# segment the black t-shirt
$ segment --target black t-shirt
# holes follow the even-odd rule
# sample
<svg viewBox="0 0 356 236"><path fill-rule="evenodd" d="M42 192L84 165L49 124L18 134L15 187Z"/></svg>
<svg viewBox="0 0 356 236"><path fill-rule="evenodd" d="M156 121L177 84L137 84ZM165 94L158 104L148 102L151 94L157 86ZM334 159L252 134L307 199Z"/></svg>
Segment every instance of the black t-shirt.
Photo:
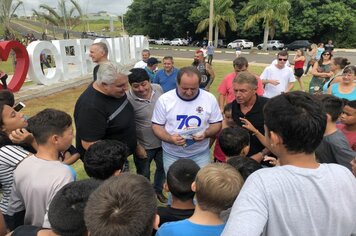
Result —
<svg viewBox="0 0 356 236"><path fill-rule="evenodd" d="M245 118L251 122L253 126L257 129L263 134L264 132L264 125L263 108L266 103L268 100L268 98L262 97L256 95L257 97L255 104L253 106L250 111L245 114L242 113L240 108L240 104L238 104L235 99L232 103L232 116L237 125L242 126L243 124L239 118L241 118L239 117ZM253 135L250 132L250 150L247 156L251 156L263 150L265 148L264 147L260 142L257 137Z"/></svg>
<svg viewBox="0 0 356 236"><path fill-rule="evenodd" d="M159 207L158 206L157 213L160 217L160 221L159 226L167 222L170 222L182 220L186 219L192 216L194 212L194 209L187 209L185 210L173 208L169 206L165 207Z"/></svg>
<svg viewBox="0 0 356 236"><path fill-rule="evenodd" d="M82 158L84 157L85 151L81 144L81 140L91 142L108 139L117 140L127 144L131 154L135 150L137 142L136 137L136 128L134 114L134 109L129 101L122 111L112 120L108 122L108 118L118 109L127 98L126 93L123 97L119 98L108 96L94 89L92 83L78 99L75 106L74 117L76 128L76 146Z"/></svg>
<svg viewBox="0 0 356 236"><path fill-rule="evenodd" d="M97 74L99 67L99 65L96 65L93 70L93 80L96 81L97 79Z"/></svg>
<svg viewBox="0 0 356 236"><path fill-rule="evenodd" d="M39 227L30 225L23 225L16 228L11 235L14 236L37 236L37 233L43 228Z"/></svg>

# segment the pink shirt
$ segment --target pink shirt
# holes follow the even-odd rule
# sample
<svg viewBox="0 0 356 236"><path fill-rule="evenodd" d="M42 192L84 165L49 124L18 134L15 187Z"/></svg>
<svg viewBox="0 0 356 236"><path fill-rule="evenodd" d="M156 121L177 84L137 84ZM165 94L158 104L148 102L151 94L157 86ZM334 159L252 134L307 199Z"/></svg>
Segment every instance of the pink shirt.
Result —
<svg viewBox="0 0 356 236"><path fill-rule="evenodd" d="M237 74L235 73L237 72L233 72L225 76L225 77L221 83L218 88L218 92L222 95L226 97L226 103L231 103L235 98L235 97L232 84L233 84L233 81ZM256 78L258 82L257 89L257 94L260 96L262 96L264 92L262 82L259 76L255 75Z"/></svg>
<svg viewBox="0 0 356 236"><path fill-rule="evenodd" d="M343 133L348 141L350 146L352 150L356 151L356 132L354 131L349 131L345 129L345 125L343 124L337 124L337 128Z"/></svg>

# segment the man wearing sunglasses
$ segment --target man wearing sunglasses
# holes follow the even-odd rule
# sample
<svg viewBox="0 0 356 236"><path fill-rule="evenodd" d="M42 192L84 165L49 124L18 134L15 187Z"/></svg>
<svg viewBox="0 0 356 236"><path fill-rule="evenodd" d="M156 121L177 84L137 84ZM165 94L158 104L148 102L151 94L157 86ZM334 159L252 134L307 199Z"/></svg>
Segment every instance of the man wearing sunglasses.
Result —
<svg viewBox="0 0 356 236"><path fill-rule="evenodd" d="M294 76L293 71L290 67L286 66L288 59L288 51L282 51L277 54L277 64L273 64L265 68L263 72L260 77L265 87L263 96L266 97L271 98L278 95L282 93L289 92L293 87L296 80Z"/></svg>

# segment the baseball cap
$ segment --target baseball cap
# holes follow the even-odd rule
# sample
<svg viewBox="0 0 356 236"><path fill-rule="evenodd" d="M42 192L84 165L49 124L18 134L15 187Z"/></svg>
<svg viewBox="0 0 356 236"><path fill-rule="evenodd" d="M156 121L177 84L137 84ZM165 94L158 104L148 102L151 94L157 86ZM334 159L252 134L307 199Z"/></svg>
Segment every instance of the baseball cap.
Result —
<svg viewBox="0 0 356 236"><path fill-rule="evenodd" d="M161 63L161 61L160 61L156 58L154 57L152 57L147 60L147 65L150 66L154 65L155 64Z"/></svg>

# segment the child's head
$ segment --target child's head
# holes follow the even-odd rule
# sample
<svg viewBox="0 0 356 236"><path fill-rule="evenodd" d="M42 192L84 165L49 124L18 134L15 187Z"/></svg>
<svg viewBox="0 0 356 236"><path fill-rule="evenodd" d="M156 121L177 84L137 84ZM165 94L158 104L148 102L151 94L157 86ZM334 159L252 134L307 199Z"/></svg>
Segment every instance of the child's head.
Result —
<svg viewBox="0 0 356 236"><path fill-rule="evenodd" d="M343 109L343 100L334 96L330 95L324 95L320 97L323 109L329 116L331 120L331 122L336 122L341 114Z"/></svg>
<svg viewBox="0 0 356 236"><path fill-rule="evenodd" d="M232 103L229 103L224 106L223 114L224 112L224 118L226 122L226 124L230 127L236 126L236 124L233 119L232 116Z"/></svg>
<svg viewBox="0 0 356 236"><path fill-rule="evenodd" d="M38 145L44 145L49 142L55 145L58 151L64 151L68 149L72 143L73 135L72 120L70 116L65 112L53 109L45 109L29 119L29 124L28 126L29 130L33 135Z"/></svg>
<svg viewBox="0 0 356 236"><path fill-rule="evenodd" d="M343 109L343 113L342 113L340 118L341 122L347 126L351 126L356 125L356 100L352 101L347 101Z"/></svg>
<svg viewBox="0 0 356 236"><path fill-rule="evenodd" d="M231 207L237 196L244 182L240 174L231 166L225 163L214 163L206 166L201 169L198 173L195 181L192 185L192 189L195 190L196 194L197 203L200 209L204 211L208 211L216 214L220 214L220 212L227 209Z"/></svg>
<svg viewBox="0 0 356 236"><path fill-rule="evenodd" d="M179 159L172 164L169 168L167 175L167 185L169 190L174 197L182 201L186 201L191 200L194 198L195 193L192 191L191 186L195 179L198 172L200 168L193 160L189 159Z"/></svg>
<svg viewBox="0 0 356 236"><path fill-rule="evenodd" d="M66 185L60 190L56 194L51 202L49 207L48 216L51 227L54 233L58 235L65 236L81 236L86 235L87 230L85 225L84 218L84 209L90 195L100 184L102 182L97 180L92 179L88 179L84 180L72 182Z"/></svg>
<svg viewBox="0 0 356 236"><path fill-rule="evenodd" d="M221 149L224 153L225 155L229 157L241 155L246 155L249 151L250 138L247 130L239 126L235 127L230 127L223 129L219 137L219 142Z"/></svg>
<svg viewBox="0 0 356 236"><path fill-rule="evenodd" d="M85 154L83 161L85 170L89 177L103 180L107 179L113 175L117 173L121 172L128 155L128 147L123 143L116 140L100 140L89 147Z"/></svg>
<svg viewBox="0 0 356 236"><path fill-rule="evenodd" d="M114 176L103 182L100 187L93 192L90 197L85 208L85 222L90 236L112 235L143 236L147 236L151 235L152 231L156 218L156 209L157 205L155 192L149 181L144 176L128 173L124 173L118 176Z"/></svg>
<svg viewBox="0 0 356 236"><path fill-rule="evenodd" d="M263 167L258 162L251 158L243 156L235 156L237 157L233 157L227 160L227 164L228 164L234 167L240 173L244 180L246 180L248 176L257 170L261 169Z"/></svg>

